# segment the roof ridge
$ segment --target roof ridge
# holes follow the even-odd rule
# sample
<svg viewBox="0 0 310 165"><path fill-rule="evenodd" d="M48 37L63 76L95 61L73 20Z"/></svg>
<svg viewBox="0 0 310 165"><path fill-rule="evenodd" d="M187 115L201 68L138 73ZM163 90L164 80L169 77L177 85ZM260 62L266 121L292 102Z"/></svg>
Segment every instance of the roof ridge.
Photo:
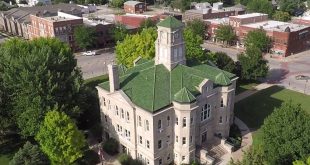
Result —
<svg viewBox="0 0 310 165"><path fill-rule="evenodd" d="M154 110L154 103L155 95L155 91L156 77L156 71L157 67L156 66L158 65L155 65L154 68L154 78L153 89L153 93L152 106L152 110Z"/></svg>

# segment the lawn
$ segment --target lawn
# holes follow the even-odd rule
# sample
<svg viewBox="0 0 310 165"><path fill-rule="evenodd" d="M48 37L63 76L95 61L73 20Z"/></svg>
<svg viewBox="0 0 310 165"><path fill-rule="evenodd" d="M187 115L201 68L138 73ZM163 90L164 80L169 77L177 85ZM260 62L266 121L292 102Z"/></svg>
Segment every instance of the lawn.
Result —
<svg viewBox="0 0 310 165"><path fill-rule="evenodd" d="M263 90L243 100L242 100L235 104L235 115L239 118L246 123L251 130L255 131L253 137L253 144L255 145L260 143L260 137L261 133L259 129L263 122L266 117L273 112L274 108L281 106L282 103L286 101L292 100L293 103L297 104L301 104L303 109L310 113L310 96L297 92L290 90L277 86L273 86Z"/></svg>

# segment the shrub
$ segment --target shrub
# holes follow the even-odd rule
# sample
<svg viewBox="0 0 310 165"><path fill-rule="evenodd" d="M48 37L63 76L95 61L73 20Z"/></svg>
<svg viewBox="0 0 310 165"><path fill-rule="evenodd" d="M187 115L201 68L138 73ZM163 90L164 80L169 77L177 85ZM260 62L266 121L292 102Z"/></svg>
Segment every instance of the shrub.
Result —
<svg viewBox="0 0 310 165"><path fill-rule="evenodd" d="M143 164L140 160L134 159L131 158L131 156L124 153L122 154L118 157L118 161L122 164L120 165L143 165Z"/></svg>
<svg viewBox="0 0 310 165"><path fill-rule="evenodd" d="M118 153L119 145L118 141L112 138L108 139L103 145L103 146L104 152L105 150L108 154L113 155L114 155Z"/></svg>

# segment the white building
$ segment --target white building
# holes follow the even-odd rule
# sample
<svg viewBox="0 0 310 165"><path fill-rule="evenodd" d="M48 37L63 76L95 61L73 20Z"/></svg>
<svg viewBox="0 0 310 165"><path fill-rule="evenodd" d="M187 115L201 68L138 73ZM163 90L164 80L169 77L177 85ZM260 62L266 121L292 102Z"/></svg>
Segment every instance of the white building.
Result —
<svg viewBox="0 0 310 165"><path fill-rule="evenodd" d="M44 4L45 5L51 5L51 3L52 5L51 0L27 0L29 6L34 6L38 3L40 2Z"/></svg>
<svg viewBox="0 0 310 165"><path fill-rule="evenodd" d="M237 76L208 65L200 65L192 67L186 66L185 49L185 45L183 39L183 24L173 17L168 17L158 24L158 37L155 43L156 47L156 54L155 59L150 61L136 60L135 67L128 69L121 66L109 65L109 82L104 82L97 87L100 101L101 115L102 124L104 131L104 139L109 138L116 138L120 143L120 150L127 153L136 159L142 160L145 164L154 165L164 165L172 163L178 164L189 163L197 158L203 163L210 163L213 161L209 154L210 146L221 145L216 143L222 140L218 137L226 138L229 134L230 125L233 123L233 114L235 91Z"/></svg>

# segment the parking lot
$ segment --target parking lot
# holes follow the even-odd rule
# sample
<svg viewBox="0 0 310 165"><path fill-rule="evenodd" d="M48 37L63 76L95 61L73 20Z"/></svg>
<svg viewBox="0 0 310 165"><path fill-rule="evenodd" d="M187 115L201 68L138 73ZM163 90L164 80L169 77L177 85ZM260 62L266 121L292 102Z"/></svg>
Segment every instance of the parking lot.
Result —
<svg viewBox="0 0 310 165"><path fill-rule="evenodd" d="M308 50L282 59L278 59L270 58L268 54L264 57L268 60L269 70L269 74L264 81L269 82L267 83L283 86L289 89L310 95L310 80L298 80L295 78L297 75L301 75L310 76L310 50ZM205 42L202 46L207 49L213 51L219 51L224 52L228 55L235 61L237 60L237 55L243 50L232 48L223 48L222 46L213 44L211 43Z"/></svg>
<svg viewBox="0 0 310 165"><path fill-rule="evenodd" d="M83 53L76 53L77 64L79 68L80 67L83 74L83 78L86 79L102 75L107 73L108 72L107 67L107 65L113 63L115 59L114 52L114 50L99 50L97 55L93 56L86 56L80 55Z"/></svg>

